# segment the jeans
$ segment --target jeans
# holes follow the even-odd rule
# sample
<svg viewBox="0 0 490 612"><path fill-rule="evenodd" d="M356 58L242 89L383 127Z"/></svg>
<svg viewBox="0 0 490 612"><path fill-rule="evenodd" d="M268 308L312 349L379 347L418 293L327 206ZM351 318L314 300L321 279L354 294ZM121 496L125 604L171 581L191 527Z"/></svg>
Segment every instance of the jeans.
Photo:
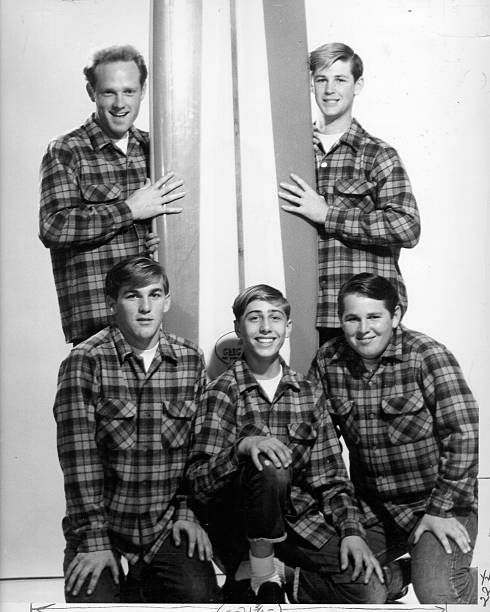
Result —
<svg viewBox="0 0 490 612"><path fill-rule="evenodd" d="M290 601L301 603L350 603L355 604L384 603L386 599L386 590L375 575L366 586L363 582L363 575L355 581L351 580L352 567L342 572L339 565L339 538L334 536L319 551L295 534L286 524L288 517L293 518L289 495L291 483L291 470L264 464L262 471L258 471L249 460L241 469L232 485L224 491L219 501L208 510L209 535L227 576L233 580L237 567L248 553L249 541L258 538L267 540L275 543L275 555L294 570L287 573L293 578L285 583Z"/></svg>
<svg viewBox="0 0 490 612"><path fill-rule="evenodd" d="M127 577L120 571L119 586L115 583L108 568L104 569L93 592L89 597L86 593L88 579L76 597L65 591L66 602L74 603L213 603L221 601L220 591L217 585L214 569L211 562L200 561L195 550L193 558L187 556L187 541L185 536L179 547L175 545L171 535L164 542L156 555L149 564L138 562L136 566L130 566ZM65 575L69 564L78 551L69 542L65 551L64 566Z"/></svg>
<svg viewBox="0 0 490 612"><path fill-rule="evenodd" d="M424 532L417 543L413 545L413 532L408 534L396 525L390 516L383 516L377 523L366 530L368 543L382 565L386 564L400 556L409 553L411 561L411 577L415 593L420 604L477 604L478 588L477 569L470 567L477 531L477 513L473 511L463 515L459 514L454 516L468 531L471 543L471 553L463 553L455 543L450 540L452 554L447 554L438 539L431 532Z"/></svg>

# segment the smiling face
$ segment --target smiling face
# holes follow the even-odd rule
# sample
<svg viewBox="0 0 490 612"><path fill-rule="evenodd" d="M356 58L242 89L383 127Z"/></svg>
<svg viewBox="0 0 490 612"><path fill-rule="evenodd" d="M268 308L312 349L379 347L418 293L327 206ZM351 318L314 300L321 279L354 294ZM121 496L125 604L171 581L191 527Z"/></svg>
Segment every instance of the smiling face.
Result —
<svg viewBox="0 0 490 612"><path fill-rule="evenodd" d="M158 340L160 328L164 314L170 308L170 296L164 293L163 278L143 287L134 287L126 284L119 290L117 299L109 298L109 305L115 316L116 323L130 345L136 349L143 350L153 347Z"/></svg>
<svg viewBox="0 0 490 612"><path fill-rule="evenodd" d="M338 60L328 67L321 68L312 75L312 84L316 102L322 114L324 124L330 127L330 133L336 133L345 130L350 123L352 116L352 109L355 96L361 91L363 84L362 76L356 82L352 73L350 61Z"/></svg>
<svg viewBox="0 0 490 612"><path fill-rule="evenodd" d="M279 352L284 343L285 339L289 337L291 329L291 323L281 306L271 302L258 299L249 303L239 321L235 321L235 332L242 342L243 352L246 360L253 372L263 372L265 365L270 365L279 359Z"/></svg>
<svg viewBox="0 0 490 612"><path fill-rule="evenodd" d="M102 130L112 139L118 140L122 138L134 123L138 114L144 91L140 82L140 71L134 61L119 61L100 64L95 69L96 82L94 87L87 83L87 90L90 97L96 106L96 118Z"/></svg>
<svg viewBox="0 0 490 612"><path fill-rule="evenodd" d="M399 306L396 307L393 316L388 309L383 300L377 300L358 294L347 294L344 298L344 307L341 319L341 325L347 342L352 349L360 356L367 368L376 364L390 342L394 330L400 322L401 314Z"/></svg>

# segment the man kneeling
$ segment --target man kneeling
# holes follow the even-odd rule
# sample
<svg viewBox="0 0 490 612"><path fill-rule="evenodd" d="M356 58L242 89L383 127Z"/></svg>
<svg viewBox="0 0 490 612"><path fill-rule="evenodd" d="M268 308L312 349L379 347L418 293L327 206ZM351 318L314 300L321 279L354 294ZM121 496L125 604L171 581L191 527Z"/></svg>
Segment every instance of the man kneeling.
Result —
<svg viewBox="0 0 490 612"><path fill-rule="evenodd" d="M331 416L349 450L350 472L360 506L369 544L384 564L409 551L411 560L400 562L397 579L407 580L406 565L410 569L414 590L420 604L477 604L477 570L470 567L477 529L478 414L475 400L453 355L441 344L424 334L407 329L400 324L401 312L397 291L386 278L364 272L346 282L339 292L338 308L343 334L320 347L309 376L318 379L330 399Z"/></svg>
<svg viewBox="0 0 490 612"><path fill-rule="evenodd" d="M291 329L290 305L279 291L266 285L257 285L244 290L234 301L235 329L243 348L243 356L208 387L197 415L187 477L194 497L206 507L211 541L226 570L225 600L239 602L280 603L284 601L284 582L290 602L313 603L384 603L386 595L382 570L366 543L341 453L337 436L330 419L324 397L315 395L314 387L302 376L292 371L278 354Z"/></svg>
<svg viewBox="0 0 490 612"><path fill-rule="evenodd" d="M146 256L120 262L108 272L106 280L106 296L115 323L75 347L60 368L54 411L57 424L59 456L64 475L67 513L62 523L67 544L64 560L66 602L217 602L220 596L211 562L212 549L207 535L195 518L182 485L192 419L206 380L202 353L189 341L162 331L161 324L170 303L168 280L161 266ZM122 556L129 562L129 574L124 576L120 563Z"/></svg>

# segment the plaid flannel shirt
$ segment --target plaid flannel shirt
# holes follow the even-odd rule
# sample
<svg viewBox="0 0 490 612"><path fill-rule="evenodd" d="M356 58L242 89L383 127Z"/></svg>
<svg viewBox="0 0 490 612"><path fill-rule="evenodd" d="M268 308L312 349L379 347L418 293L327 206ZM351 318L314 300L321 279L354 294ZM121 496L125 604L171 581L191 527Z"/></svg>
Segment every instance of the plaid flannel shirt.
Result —
<svg viewBox="0 0 490 612"><path fill-rule="evenodd" d="M367 524L375 521L376 509L380 504L403 529L411 530L423 513L449 518L458 511L466 511L477 506L478 436L478 407L455 358L444 346L427 336L399 326L394 333L391 341L384 352L378 369L372 374L367 371L357 355L341 337L331 340L320 348L310 371L310 378L320 380L324 391L329 397L332 418L349 449L351 475Z"/></svg>
<svg viewBox="0 0 490 612"><path fill-rule="evenodd" d="M354 118L349 128L341 137L338 143L325 153L321 145L315 145L317 176L317 191L324 196L328 206L324 226L319 228L318 247L319 288L317 312L317 327L339 327L337 312L337 297L340 287L353 275L363 272L372 272L387 278L396 286L404 311L407 304L407 295L398 264L400 247L411 248L417 244L420 233L419 215L408 177L395 149L378 139L370 136Z"/></svg>
<svg viewBox="0 0 490 612"><path fill-rule="evenodd" d="M349 535L364 535L353 497L353 490L342 459L339 442L321 394L317 395L312 385L301 376L291 370L283 362L283 376L271 403L243 360L238 360L225 372L210 384L205 393L196 420L187 476L192 491L197 500L207 503L213 500L219 490L234 479L241 464L236 452L237 444L246 436L273 436L285 443L293 452L293 472L291 492L292 516L285 517L290 529L318 548L323 546L337 529L341 537Z"/></svg>
<svg viewBox="0 0 490 612"><path fill-rule="evenodd" d="M105 275L112 266L123 258L144 254L149 225L147 221L135 222L125 201L134 191L143 186L148 175L149 151L149 135L132 127L129 132L127 156L114 146L92 116L79 128L51 142L41 163L40 239L50 250L63 330L67 342L87 338L110 323L104 292Z"/></svg>
<svg viewBox="0 0 490 612"><path fill-rule="evenodd" d="M104 550L115 547L133 563L139 558L150 561L168 534L173 522L179 519L195 520L182 487L185 464L188 454L192 420L206 380L203 355L193 343L171 334L161 333L157 352L146 375L142 360L135 355L118 328L108 327L73 349L60 367L54 411L57 427L58 453L64 476L67 514L64 520L65 537L76 541L80 552Z"/></svg>

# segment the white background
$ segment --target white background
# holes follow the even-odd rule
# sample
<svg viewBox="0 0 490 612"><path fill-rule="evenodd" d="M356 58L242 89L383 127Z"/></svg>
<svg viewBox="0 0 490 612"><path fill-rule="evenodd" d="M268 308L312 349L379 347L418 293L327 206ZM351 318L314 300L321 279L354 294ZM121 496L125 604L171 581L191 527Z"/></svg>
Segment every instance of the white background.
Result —
<svg viewBox="0 0 490 612"><path fill-rule="evenodd" d="M1 469L0 578L60 575L63 544L60 525L64 504L61 475L56 456L55 430L52 409L58 365L68 350L62 337L49 254L37 238L38 167L48 140L81 124L92 110L80 71L92 49L115 43L131 42L148 57L149 2L145 0L3 0L0 6L1 52L0 278ZM402 252L401 265L409 293L409 310L404 322L441 340L455 353L481 406L481 431L489 431L488 343L489 255L489 147L490 138L488 66L490 39L490 3L464 0L345 0L341 2L306 0L310 49L330 40L350 43L365 62L365 88L356 101L356 116L367 130L395 145L406 165L421 212L423 237L415 250ZM488 476L486 441L483 436L480 475ZM138 126L148 128L148 106L143 104ZM479 534L486 546L488 531ZM254 54L253 32L249 53Z"/></svg>

